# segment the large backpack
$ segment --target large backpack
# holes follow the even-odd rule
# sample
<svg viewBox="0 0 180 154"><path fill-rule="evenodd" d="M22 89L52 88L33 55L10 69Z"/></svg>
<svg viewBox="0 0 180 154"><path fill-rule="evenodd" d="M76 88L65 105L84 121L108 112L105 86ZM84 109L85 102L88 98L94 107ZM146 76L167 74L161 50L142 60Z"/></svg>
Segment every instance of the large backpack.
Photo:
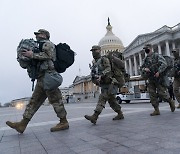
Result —
<svg viewBox="0 0 180 154"><path fill-rule="evenodd" d="M116 81L118 82L116 83L119 87L120 88L129 80L129 76L126 72L125 70L125 66L123 64L122 66L122 61L124 61L124 59L122 55L123 54L117 51L112 51L114 52L108 52L110 53L105 56L109 59L111 65L112 75L112 76L115 80ZM116 58L116 60L112 60L112 56Z"/></svg>
<svg viewBox="0 0 180 154"><path fill-rule="evenodd" d="M173 77L174 75L174 68L173 70L174 59L173 58L169 56L163 55L163 56L167 63L167 68L165 70L165 75L169 77Z"/></svg>
<svg viewBox="0 0 180 154"><path fill-rule="evenodd" d="M57 72L59 73L63 73L69 67L74 63L74 58L75 54L74 51L71 50L68 44L64 43L60 43L57 45L55 45L56 51L56 61L54 61L54 65ZM41 52L39 51L41 50L37 51L38 47L38 43L35 40L31 39L22 39L19 44L17 48L17 59L21 67L25 69L31 65L31 59L26 57L25 57L21 54L24 49L29 50L33 50L33 52ZM43 43L40 45L42 48Z"/></svg>
<svg viewBox="0 0 180 154"><path fill-rule="evenodd" d="M22 52L25 50L32 50L34 52L38 50L38 45L34 39L22 39L19 44L17 48L17 60L22 68L27 69L25 68L29 67L30 64L31 66L31 59L22 55Z"/></svg>
<svg viewBox="0 0 180 154"><path fill-rule="evenodd" d="M162 84L163 86L168 87L170 83L170 81L168 77L172 77L173 75L173 60L170 56L162 55L157 54L159 53L154 53L152 56L152 62L148 64L147 62L147 58L144 59L144 63L141 67L141 76L145 79L143 80L147 80L149 79L153 81L153 80L158 83L158 82ZM166 69L161 73L159 78L157 78L154 76L157 71L158 71L160 63L158 63L158 58L162 58L166 60L167 65ZM144 67L148 67L150 70L150 72L148 72L142 71L143 66Z"/></svg>
<svg viewBox="0 0 180 154"><path fill-rule="evenodd" d="M156 73L157 70L159 66L158 65L158 58L159 56L164 58L167 64L167 66L165 70L164 70L162 74L164 75L162 76L172 77L173 75L173 58L169 56L165 55L159 55L158 53L154 53L153 57L151 58L154 59L153 63L154 61L153 65L151 65L152 68L156 68L155 70L151 70L151 73ZM146 79L148 78L150 74L145 72L141 72L141 75ZM145 57L144 62L145 63L147 63L147 59ZM154 74L151 74L152 77L154 77ZM157 67L154 67L155 66Z"/></svg>
<svg viewBox="0 0 180 154"><path fill-rule="evenodd" d="M74 51L71 50L69 45L65 43L60 43L54 47L56 47L56 61L54 61L54 65L56 70L58 73L62 73L65 72L66 69L71 66L74 62L74 58L75 54Z"/></svg>

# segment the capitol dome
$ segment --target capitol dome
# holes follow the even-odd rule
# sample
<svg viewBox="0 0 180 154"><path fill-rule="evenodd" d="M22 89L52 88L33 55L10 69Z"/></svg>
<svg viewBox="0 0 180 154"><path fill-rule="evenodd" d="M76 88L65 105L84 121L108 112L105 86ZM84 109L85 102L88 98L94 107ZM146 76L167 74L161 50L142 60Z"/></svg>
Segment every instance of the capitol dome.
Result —
<svg viewBox="0 0 180 154"><path fill-rule="evenodd" d="M107 32L105 36L101 39L98 45L101 47L102 55L106 55L107 53L112 51L117 50L120 52L122 52L124 49L124 47L121 40L116 36L113 34L112 30L112 26L110 25L110 21L108 17L108 25L106 26Z"/></svg>

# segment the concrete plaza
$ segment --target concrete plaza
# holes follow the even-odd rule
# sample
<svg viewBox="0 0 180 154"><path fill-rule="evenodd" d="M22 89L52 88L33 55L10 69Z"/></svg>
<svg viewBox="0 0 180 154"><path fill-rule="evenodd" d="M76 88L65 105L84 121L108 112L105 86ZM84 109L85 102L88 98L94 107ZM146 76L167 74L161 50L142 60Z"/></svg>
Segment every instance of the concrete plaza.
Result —
<svg viewBox="0 0 180 154"><path fill-rule="evenodd" d="M29 124L24 134L19 134L14 130L6 126L5 122L8 120L13 121L19 121L22 117L23 110L18 110L15 108L0 108L0 154L180 154L180 110L176 109L174 113L170 112L169 105L166 103L160 103L160 109L161 115L153 117L148 115L153 111L151 104L147 103L121 104L125 118L124 120L116 121L112 121L112 119L116 114L107 103L95 126L84 118L84 114L92 114L95 107L96 103L79 103L75 104L65 104L65 107L68 113L67 119L69 120L70 128L67 130L56 132L50 132L51 127L58 123L58 119L51 106L42 106L37 112Z"/></svg>

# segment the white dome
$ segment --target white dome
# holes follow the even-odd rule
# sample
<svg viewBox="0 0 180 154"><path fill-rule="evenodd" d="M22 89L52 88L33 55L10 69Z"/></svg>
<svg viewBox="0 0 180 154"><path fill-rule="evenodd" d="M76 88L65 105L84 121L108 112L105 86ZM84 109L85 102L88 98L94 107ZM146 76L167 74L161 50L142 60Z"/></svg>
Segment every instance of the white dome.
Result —
<svg viewBox="0 0 180 154"><path fill-rule="evenodd" d="M102 49L107 49L113 46L115 48L120 49L118 50L123 50L124 48L124 47L121 40L116 36L113 34L112 29L112 25L111 27L110 23L108 18L108 23L107 28L106 26L107 31L106 35L101 39L98 45L101 46Z"/></svg>

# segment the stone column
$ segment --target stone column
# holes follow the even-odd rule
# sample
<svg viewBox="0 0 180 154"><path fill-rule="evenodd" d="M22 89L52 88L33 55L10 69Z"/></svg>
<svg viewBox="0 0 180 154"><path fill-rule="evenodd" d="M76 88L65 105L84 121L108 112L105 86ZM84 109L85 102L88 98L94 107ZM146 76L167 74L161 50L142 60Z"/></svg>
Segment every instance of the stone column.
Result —
<svg viewBox="0 0 180 154"><path fill-rule="evenodd" d="M128 70L127 65L127 60L124 60L125 66L125 70Z"/></svg>
<svg viewBox="0 0 180 154"><path fill-rule="evenodd" d="M176 42L172 42L172 49L175 49L176 48L175 43Z"/></svg>
<svg viewBox="0 0 180 154"><path fill-rule="evenodd" d="M169 56L170 56L170 52L169 43L168 41L164 42L166 43L166 55Z"/></svg>
<svg viewBox="0 0 180 154"><path fill-rule="evenodd" d="M85 92L84 87L85 89L84 82L82 82L82 90L81 91L84 95Z"/></svg>
<svg viewBox="0 0 180 154"><path fill-rule="evenodd" d="M134 65L135 75L138 75L137 67L137 63L136 56L135 54L133 58L134 58Z"/></svg>
<svg viewBox="0 0 180 154"><path fill-rule="evenodd" d="M154 52L154 49L152 45L152 52Z"/></svg>
<svg viewBox="0 0 180 154"><path fill-rule="evenodd" d="M161 54L162 54L161 46L162 45L158 44L158 53Z"/></svg>
<svg viewBox="0 0 180 154"><path fill-rule="evenodd" d="M139 53L139 61L140 67L142 64L142 56L140 51Z"/></svg>
<svg viewBox="0 0 180 154"><path fill-rule="evenodd" d="M133 75L132 68L132 64L130 56L129 59L129 73L131 77Z"/></svg>

